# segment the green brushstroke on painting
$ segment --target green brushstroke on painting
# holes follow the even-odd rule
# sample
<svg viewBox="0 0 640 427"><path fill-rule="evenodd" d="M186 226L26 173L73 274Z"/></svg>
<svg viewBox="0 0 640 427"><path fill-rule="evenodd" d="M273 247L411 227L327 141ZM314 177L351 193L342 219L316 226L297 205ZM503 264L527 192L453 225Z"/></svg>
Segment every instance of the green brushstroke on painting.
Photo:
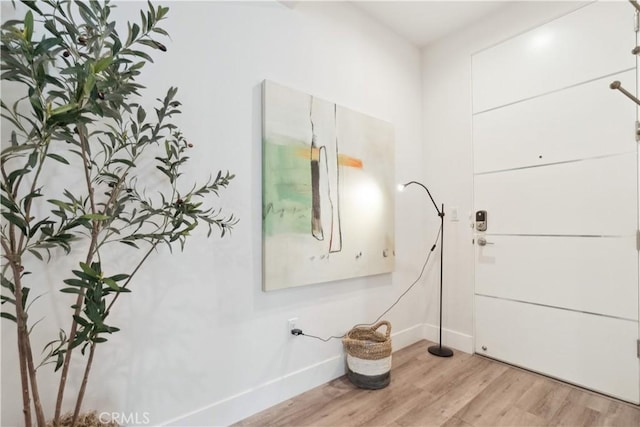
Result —
<svg viewBox="0 0 640 427"><path fill-rule="evenodd" d="M305 144L301 142L296 145L283 145L271 140L264 140L263 148L263 231L266 236L284 233L309 234L311 229L311 214L312 200L310 166L310 161L299 155L301 148L305 148Z"/></svg>

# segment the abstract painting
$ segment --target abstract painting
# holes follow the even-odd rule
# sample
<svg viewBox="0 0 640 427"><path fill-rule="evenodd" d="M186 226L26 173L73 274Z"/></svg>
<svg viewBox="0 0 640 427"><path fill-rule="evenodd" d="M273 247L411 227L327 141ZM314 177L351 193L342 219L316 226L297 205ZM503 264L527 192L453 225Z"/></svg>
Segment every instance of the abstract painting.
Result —
<svg viewBox="0 0 640 427"><path fill-rule="evenodd" d="M266 80L263 85L263 290L272 290L392 272L395 262L394 209L395 191L394 132L391 124Z"/></svg>

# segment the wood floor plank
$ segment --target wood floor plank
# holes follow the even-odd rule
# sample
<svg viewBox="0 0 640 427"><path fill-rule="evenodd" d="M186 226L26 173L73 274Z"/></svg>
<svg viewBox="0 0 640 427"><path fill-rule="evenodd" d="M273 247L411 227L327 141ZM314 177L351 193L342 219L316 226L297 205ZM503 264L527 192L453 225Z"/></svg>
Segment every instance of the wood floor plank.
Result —
<svg viewBox="0 0 640 427"><path fill-rule="evenodd" d="M596 426L601 425L602 419L602 414L598 411L574 403L569 400L565 400L564 404L550 420L550 424L556 426Z"/></svg>
<svg viewBox="0 0 640 427"><path fill-rule="evenodd" d="M379 425L389 424L404 413L412 406L418 404L420 396L420 390L410 385L402 385L398 382L397 385L391 385L382 390L376 390L361 392L366 397L351 405L333 413L323 419L322 425L358 426Z"/></svg>
<svg viewBox="0 0 640 427"><path fill-rule="evenodd" d="M429 393L437 397L435 400L427 401L421 407L416 409L397 420L402 425L424 425L428 423L432 425L441 425L455 415L488 386L493 380L501 375L506 369L505 367L480 358L465 358L465 368L449 373L448 378L443 378L441 383L429 386Z"/></svg>
<svg viewBox="0 0 640 427"><path fill-rule="evenodd" d="M455 415L467 422L473 425L496 425L505 415L510 407L514 406L521 396L525 394L535 380L535 376L529 373L513 369L507 369L502 375L497 378L485 388L483 392L474 397L470 402Z"/></svg>
<svg viewBox="0 0 640 427"><path fill-rule="evenodd" d="M455 417L451 417L448 421L443 424L442 423L442 427L475 427L470 424L459 418L454 416Z"/></svg>
<svg viewBox="0 0 640 427"><path fill-rule="evenodd" d="M546 381L537 377L534 383L518 402L518 406L523 405L522 409L543 419L551 420L563 405L570 391L569 388L559 383Z"/></svg>
<svg viewBox="0 0 640 427"><path fill-rule="evenodd" d="M514 406L507 408L496 417L494 422L488 425L502 426L506 427L517 426L528 426L532 427L541 426L548 426L549 424L545 419L530 413Z"/></svg>
<svg viewBox="0 0 640 427"><path fill-rule="evenodd" d="M356 387L344 376L293 398L239 422L235 426L330 426L334 427L365 426L405 427L412 426L479 427L500 426L518 427L531 426L595 426L640 427L640 407L622 402L527 371L479 356L456 352L453 358L441 358L428 354L427 349L432 343L421 341L394 353L390 386L380 390L364 390Z"/></svg>
<svg viewBox="0 0 640 427"><path fill-rule="evenodd" d="M625 403L614 401L611 402L607 411L604 415L601 425L606 426L640 426L640 407L630 405Z"/></svg>
<svg viewBox="0 0 640 427"><path fill-rule="evenodd" d="M296 425L299 421L317 413L327 404L338 401L341 397L350 392L353 393L354 389L350 382L344 377L340 377L326 384L299 395L280 404L259 413L236 424L238 426L290 425Z"/></svg>

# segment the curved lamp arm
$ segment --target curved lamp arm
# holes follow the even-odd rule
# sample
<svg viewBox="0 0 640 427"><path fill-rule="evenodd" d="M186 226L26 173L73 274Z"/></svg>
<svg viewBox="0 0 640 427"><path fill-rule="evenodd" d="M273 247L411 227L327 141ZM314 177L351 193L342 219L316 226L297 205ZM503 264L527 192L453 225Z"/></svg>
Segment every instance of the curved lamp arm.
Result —
<svg viewBox="0 0 640 427"><path fill-rule="evenodd" d="M440 210L438 207L431 194L427 187L423 184L417 181L410 181L406 183L401 185L400 188L402 190L406 187L412 184L415 184L423 188L427 193L435 208L437 212L439 217L444 217L444 210Z"/></svg>

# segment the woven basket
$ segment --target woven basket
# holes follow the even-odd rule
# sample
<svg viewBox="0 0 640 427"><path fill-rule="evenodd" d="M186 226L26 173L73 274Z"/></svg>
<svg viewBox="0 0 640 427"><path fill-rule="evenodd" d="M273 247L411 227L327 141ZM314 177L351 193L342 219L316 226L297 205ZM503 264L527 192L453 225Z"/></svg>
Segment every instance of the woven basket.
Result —
<svg viewBox="0 0 640 427"><path fill-rule="evenodd" d="M389 321L381 321L371 326L357 326L351 329L342 340L347 356L347 376L352 383L360 388L373 389L385 388L390 382L391 358L392 360L391 325ZM385 325L386 329L384 334L376 330Z"/></svg>

